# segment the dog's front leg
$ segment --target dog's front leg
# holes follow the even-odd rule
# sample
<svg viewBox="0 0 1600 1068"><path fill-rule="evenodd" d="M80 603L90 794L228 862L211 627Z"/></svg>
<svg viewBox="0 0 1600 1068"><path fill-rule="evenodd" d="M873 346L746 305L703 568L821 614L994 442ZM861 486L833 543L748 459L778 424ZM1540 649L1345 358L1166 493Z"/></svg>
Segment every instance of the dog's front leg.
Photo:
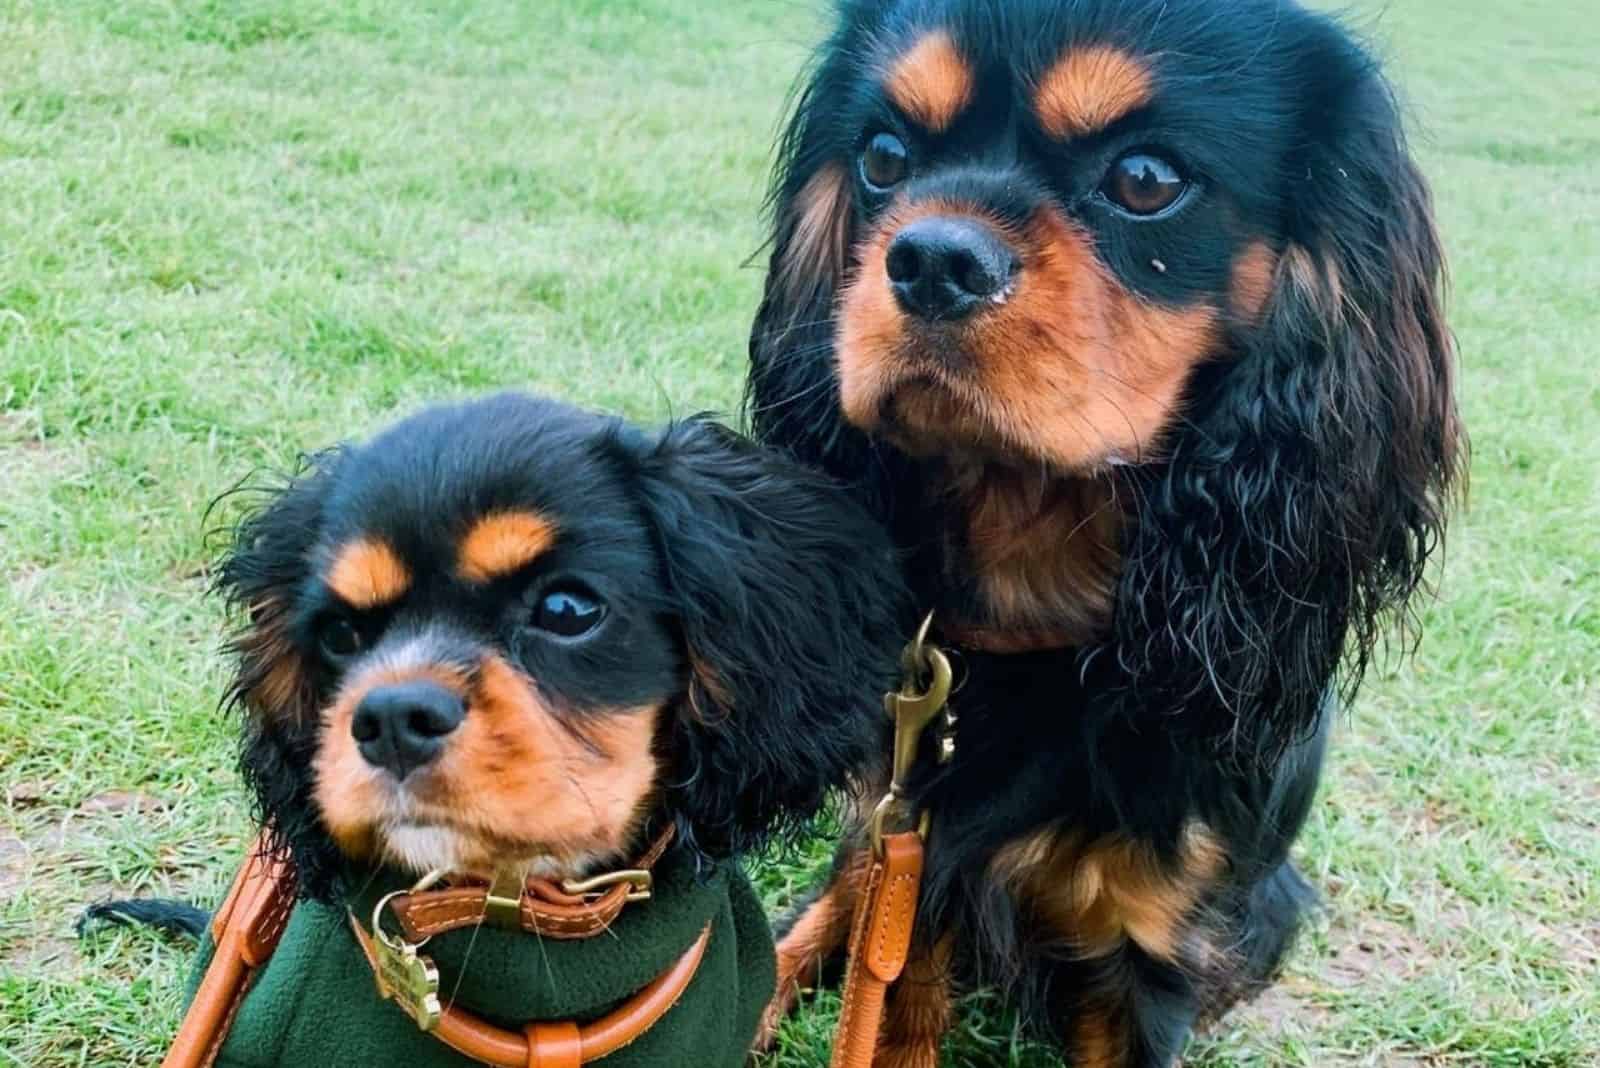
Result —
<svg viewBox="0 0 1600 1068"><path fill-rule="evenodd" d="M915 944L901 979L888 991L882 1030L874 1060L874 1068L936 1068L942 1039L952 1025L954 1013L952 1002L950 973L951 943L949 936L943 936L930 948Z"/></svg>

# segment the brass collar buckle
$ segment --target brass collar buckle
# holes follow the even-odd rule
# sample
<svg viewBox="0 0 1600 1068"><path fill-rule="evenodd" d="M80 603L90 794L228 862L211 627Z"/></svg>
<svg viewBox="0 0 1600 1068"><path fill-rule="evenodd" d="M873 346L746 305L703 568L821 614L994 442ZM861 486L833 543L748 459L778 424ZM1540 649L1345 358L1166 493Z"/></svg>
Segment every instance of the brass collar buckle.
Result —
<svg viewBox="0 0 1600 1068"><path fill-rule="evenodd" d="M953 758L955 745L955 715L946 708L952 681L952 670L948 659L940 648L926 641L933 617L931 612L923 621L912 641L907 645L901 656L902 676L900 690L884 695L884 709L895 724L892 772L889 791L879 802L870 820L871 843L875 856L883 856L883 835L914 830L926 838L930 817L906 793L906 784L918 755L922 733L940 712L944 713L938 748L938 760L942 764Z"/></svg>
<svg viewBox="0 0 1600 1068"><path fill-rule="evenodd" d="M612 887L626 884L629 888L625 901L632 902L650 900L653 889L653 876L651 871L643 869L620 869L580 880L564 880L561 884L562 892L592 900L601 896Z"/></svg>

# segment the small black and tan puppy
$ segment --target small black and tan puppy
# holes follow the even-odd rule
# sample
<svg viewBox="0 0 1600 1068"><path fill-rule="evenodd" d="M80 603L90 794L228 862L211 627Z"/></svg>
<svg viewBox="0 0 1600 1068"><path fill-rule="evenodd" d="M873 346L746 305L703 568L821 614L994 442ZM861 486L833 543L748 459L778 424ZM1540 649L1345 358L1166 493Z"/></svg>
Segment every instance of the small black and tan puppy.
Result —
<svg viewBox="0 0 1600 1068"><path fill-rule="evenodd" d="M554 886L620 868L653 868L654 896L611 918L582 944L549 925L424 937L445 978L437 993L449 1005L530 1027L573 1027L646 993L699 932L704 956L670 1012L606 1062L741 1064L773 985L773 944L757 899L729 858L798 828L885 743L878 698L893 682L902 606L888 534L837 484L700 417L653 432L547 400L510 395L422 411L368 442L325 451L243 523L219 573L219 588L242 616L231 695L245 712L241 764L273 849L292 861L300 897L277 951L229 1024L218 1065L466 1063L379 999L347 917L372 917L375 895L437 870L463 886L514 876ZM99 907L97 914L200 928L195 910L148 902Z"/></svg>
<svg viewBox="0 0 1600 1068"><path fill-rule="evenodd" d="M416 414L364 445L328 451L242 528L220 575L221 588L249 617L237 641L236 697L248 711L242 769L311 896L330 896L348 859L388 861L409 869L485 873L514 859L539 876L575 877L624 857L662 820L677 824L677 848L720 860L806 818L881 742L877 697L893 682L898 607L886 534L839 487L707 421L691 418L654 434L549 400L507 395Z"/></svg>

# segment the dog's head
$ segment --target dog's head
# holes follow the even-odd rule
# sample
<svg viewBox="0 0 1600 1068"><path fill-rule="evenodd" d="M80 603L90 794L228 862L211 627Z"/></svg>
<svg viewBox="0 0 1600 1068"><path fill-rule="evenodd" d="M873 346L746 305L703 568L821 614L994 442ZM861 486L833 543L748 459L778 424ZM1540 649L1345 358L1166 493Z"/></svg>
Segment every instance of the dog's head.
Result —
<svg viewBox="0 0 1600 1068"><path fill-rule="evenodd" d="M876 524L835 485L698 418L652 435L550 401L510 395L422 412L364 444L326 452L242 525L219 582L243 615L234 692L247 711L243 765L269 825L295 857L308 893L332 894L342 859L483 874L514 864L545 875L574 875L636 848L648 821L675 820L681 843L711 857L727 856L815 813L827 790L865 763L881 740L875 697L892 681L898 607L891 550Z"/></svg>
<svg viewBox="0 0 1600 1068"><path fill-rule="evenodd" d="M1376 616L1415 588L1460 462L1449 338L1440 310L1441 258L1426 187L1409 157L1394 99L1371 56L1331 19L1286 0L1095 0L1073 4L857 0L819 54L782 145L773 196L774 244L764 302L752 336L751 413L759 433L841 474L875 485L918 463L918 482L948 478L968 513L966 567L990 593L973 611L997 626L1062 624L1085 646L1123 632L1117 658L1154 681L1187 664L1180 689L1214 689L1223 704L1285 688L1320 693L1350 622L1364 659ZM1077 566L1033 568L1027 581L997 577L1040 538L1059 538ZM1083 520L1036 523L1030 514L1065 501ZM1027 498L997 504L994 488L1009 481Z"/></svg>

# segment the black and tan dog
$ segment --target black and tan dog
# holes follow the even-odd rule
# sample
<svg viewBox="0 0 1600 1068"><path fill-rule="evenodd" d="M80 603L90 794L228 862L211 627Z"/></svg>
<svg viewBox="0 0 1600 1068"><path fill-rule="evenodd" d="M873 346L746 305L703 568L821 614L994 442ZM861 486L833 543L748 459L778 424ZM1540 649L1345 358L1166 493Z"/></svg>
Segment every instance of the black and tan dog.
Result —
<svg viewBox="0 0 1600 1068"><path fill-rule="evenodd" d="M749 887L729 859L803 823L884 741L879 696L893 682L900 606L887 534L837 484L700 418L653 433L551 401L510 395L422 412L363 444L326 451L244 523L220 571L220 588L243 615L233 693L244 712L242 767L275 850L293 863L303 898L278 949L234 1020L219 1064L468 1064L379 1000L343 908L364 922L375 894L437 869L469 884L506 874L557 887L650 856L655 899L630 906L581 947L562 941L564 918L523 920L539 937L499 930L463 931L430 942L442 972L441 999L519 1027L553 1013L582 1022L642 988L708 927L711 934L693 984L659 1023L605 1063L740 1065L772 988L772 940Z"/></svg>
<svg viewBox="0 0 1600 1068"><path fill-rule="evenodd" d="M1312 802L1337 694L1352 692L1384 627L1418 590L1462 469L1450 339L1439 303L1443 269L1426 186L1409 156L1395 100L1372 55L1333 20L1288 0L844 0L779 149L770 273L752 340L751 411L759 435L857 484L910 556L909 581L961 662L956 759L920 785L934 818L920 928L922 959L890 1004L879 1064L931 1066L950 1017L949 982L999 984L1036 1028L1059 1038L1078 1067L1172 1064L1194 1024L1271 976L1311 895L1287 857ZM835 878L781 941L779 1013L840 949L863 867L847 845Z"/></svg>

